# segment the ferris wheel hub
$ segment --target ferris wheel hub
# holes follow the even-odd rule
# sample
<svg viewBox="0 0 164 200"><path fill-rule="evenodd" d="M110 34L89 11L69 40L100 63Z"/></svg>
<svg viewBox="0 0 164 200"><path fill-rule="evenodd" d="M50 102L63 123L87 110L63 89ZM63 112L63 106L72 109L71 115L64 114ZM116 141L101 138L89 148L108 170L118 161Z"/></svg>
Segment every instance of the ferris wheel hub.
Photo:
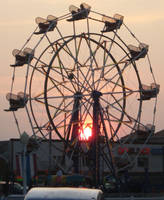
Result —
<svg viewBox="0 0 164 200"><path fill-rule="evenodd" d="M77 92L74 94L74 98L77 99L77 98L80 99L82 98L82 93L81 92Z"/></svg>
<svg viewBox="0 0 164 200"><path fill-rule="evenodd" d="M93 98L94 99L98 99L101 95L102 97L102 93L98 91L94 90L91 95Z"/></svg>

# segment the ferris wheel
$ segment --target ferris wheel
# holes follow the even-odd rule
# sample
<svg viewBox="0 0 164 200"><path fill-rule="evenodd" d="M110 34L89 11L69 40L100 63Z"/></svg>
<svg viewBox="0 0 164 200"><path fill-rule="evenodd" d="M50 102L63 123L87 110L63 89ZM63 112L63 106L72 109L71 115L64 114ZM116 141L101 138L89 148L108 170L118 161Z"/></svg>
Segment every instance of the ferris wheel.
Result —
<svg viewBox="0 0 164 200"><path fill-rule="evenodd" d="M145 139L143 146L154 132L154 125L157 97L160 86L156 83L148 53L149 46L138 39L131 31L124 22L124 17L119 14L115 14L111 17L92 10L90 6L83 2L79 8L72 5L69 8L69 13L58 17L49 14L46 19L39 17L36 18L37 27L20 50L13 50L13 55L15 58L15 63L10 67L13 67L13 75L11 87L11 91L6 95L11 107L6 111L12 111L20 134L25 127L29 124L28 132L31 133L31 137L38 138L49 139L49 133L51 132L51 139L59 139L64 145L63 149L64 155L69 157L71 150L71 155L76 171L79 169L79 157L85 156L91 160L89 168L92 170L96 167L94 171L97 183L99 179L102 159L112 173L132 165L135 158L131 158L126 151L117 157L118 146L124 147L128 144L133 144L138 136L144 135ZM24 121L23 116L28 116ZM120 163L123 159L126 163Z"/></svg>

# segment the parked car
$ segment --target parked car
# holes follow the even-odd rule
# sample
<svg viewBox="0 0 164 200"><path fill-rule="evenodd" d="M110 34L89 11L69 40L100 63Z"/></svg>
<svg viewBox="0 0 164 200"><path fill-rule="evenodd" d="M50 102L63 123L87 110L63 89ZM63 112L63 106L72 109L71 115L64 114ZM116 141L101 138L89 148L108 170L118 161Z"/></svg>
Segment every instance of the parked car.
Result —
<svg viewBox="0 0 164 200"><path fill-rule="evenodd" d="M37 187L29 190L27 194L26 193L25 198L24 200L62 200L94 200L103 200L103 192L99 189L78 188L66 187L54 187L56 188L50 187Z"/></svg>
<svg viewBox="0 0 164 200"><path fill-rule="evenodd" d="M7 200L24 200L24 195L22 194L10 194L12 195L8 195L6 199Z"/></svg>
<svg viewBox="0 0 164 200"><path fill-rule="evenodd" d="M12 182L0 181L0 191L6 195L9 194L23 194L23 187L18 183L14 182L14 183Z"/></svg>

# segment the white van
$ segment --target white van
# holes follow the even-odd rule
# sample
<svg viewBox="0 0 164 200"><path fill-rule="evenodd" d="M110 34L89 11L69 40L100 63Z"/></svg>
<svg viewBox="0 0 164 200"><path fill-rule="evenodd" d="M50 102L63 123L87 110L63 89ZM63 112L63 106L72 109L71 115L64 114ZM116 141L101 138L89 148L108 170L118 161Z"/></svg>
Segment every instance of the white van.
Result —
<svg viewBox="0 0 164 200"><path fill-rule="evenodd" d="M24 200L103 200L103 193L101 190L97 189L80 188L62 187L58 187L54 188L50 187L38 187L36 188L32 188L31 191L30 189L26 195Z"/></svg>

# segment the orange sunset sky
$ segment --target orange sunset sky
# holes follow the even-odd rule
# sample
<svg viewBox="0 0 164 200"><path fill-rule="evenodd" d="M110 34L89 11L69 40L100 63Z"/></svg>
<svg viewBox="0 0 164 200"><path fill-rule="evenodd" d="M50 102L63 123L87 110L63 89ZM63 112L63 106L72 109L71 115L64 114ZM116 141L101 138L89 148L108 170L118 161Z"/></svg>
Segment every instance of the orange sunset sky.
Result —
<svg viewBox="0 0 164 200"><path fill-rule="evenodd" d="M1 62L0 85L0 140L19 137L13 117L12 113L8 113L4 112L4 109L9 107L8 103L5 96L10 90L12 78L12 69L10 66L14 61L12 54L12 50L16 48L20 49L36 26L35 21L36 16L46 17L50 14L56 16L60 16L68 13L68 7L72 4L78 6L83 2L85 2L91 6L93 10L103 13L112 17L114 13L119 13L124 16L124 21L132 31L140 40L149 45L149 54L153 70L157 83L160 84L160 93L158 97L158 101L155 125L157 131L164 129L164 88L164 66L163 62L164 54L164 0L113 0L87 0L83 1L75 0L27 0L29 1L21 0L1 0L0 5L1 10L0 15L0 34L1 54L0 58Z"/></svg>

